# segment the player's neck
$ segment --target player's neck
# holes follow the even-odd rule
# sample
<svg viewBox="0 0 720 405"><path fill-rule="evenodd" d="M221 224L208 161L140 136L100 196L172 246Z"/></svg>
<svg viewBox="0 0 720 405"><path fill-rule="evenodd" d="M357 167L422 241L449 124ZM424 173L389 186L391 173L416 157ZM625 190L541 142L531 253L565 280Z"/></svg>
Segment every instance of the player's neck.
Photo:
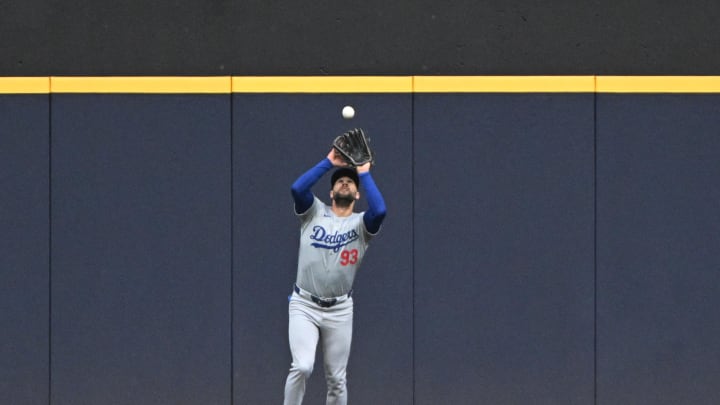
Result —
<svg viewBox="0 0 720 405"><path fill-rule="evenodd" d="M331 208L334 214L339 217L345 217L349 216L353 213L354 203L353 203L346 207L344 207L338 206L333 200L332 206Z"/></svg>

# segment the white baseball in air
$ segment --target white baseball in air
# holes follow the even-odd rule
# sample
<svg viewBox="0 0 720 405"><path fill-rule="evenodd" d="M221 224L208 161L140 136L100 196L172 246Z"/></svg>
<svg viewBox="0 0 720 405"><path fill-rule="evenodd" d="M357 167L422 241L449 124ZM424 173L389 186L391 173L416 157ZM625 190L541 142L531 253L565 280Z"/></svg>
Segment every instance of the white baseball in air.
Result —
<svg viewBox="0 0 720 405"><path fill-rule="evenodd" d="M351 106L345 106L342 110L342 114L343 118L347 119L351 119L354 117L355 113L355 111L353 107Z"/></svg>

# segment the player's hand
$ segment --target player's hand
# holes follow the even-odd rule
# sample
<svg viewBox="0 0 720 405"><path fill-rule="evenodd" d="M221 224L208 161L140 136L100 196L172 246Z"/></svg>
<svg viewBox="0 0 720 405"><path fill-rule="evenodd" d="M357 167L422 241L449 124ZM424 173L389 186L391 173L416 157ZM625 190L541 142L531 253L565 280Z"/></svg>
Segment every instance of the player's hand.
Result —
<svg viewBox="0 0 720 405"><path fill-rule="evenodd" d="M343 159L342 159L340 154L336 152L335 148L331 148L331 149L327 157L335 167L347 167L349 166L347 162Z"/></svg>
<svg viewBox="0 0 720 405"><path fill-rule="evenodd" d="M357 166L356 169L358 173L362 173L369 172L371 167L371 162L368 162L360 166Z"/></svg>

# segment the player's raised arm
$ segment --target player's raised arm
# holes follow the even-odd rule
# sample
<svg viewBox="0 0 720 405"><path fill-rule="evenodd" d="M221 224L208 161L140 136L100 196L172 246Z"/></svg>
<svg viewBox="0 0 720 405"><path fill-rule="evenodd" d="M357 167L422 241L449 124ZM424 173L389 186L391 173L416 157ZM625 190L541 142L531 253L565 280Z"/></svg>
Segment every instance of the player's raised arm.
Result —
<svg viewBox="0 0 720 405"><path fill-rule="evenodd" d="M291 193L293 197L295 205L295 212L299 214L306 212L312 205L314 198L311 189L314 184L326 173L335 166L334 160L336 159L332 150L325 159L322 160L298 178L291 186Z"/></svg>
<svg viewBox="0 0 720 405"><path fill-rule="evenodd" d="M357 167L358 174L365 189L365 193L368 203L368 210L364 213L363 220L366 228L370 233L374 234L378 232L386 214L386 206L384 200L370 173L371 162L370 164L369 162L361 166Z"/></svg>

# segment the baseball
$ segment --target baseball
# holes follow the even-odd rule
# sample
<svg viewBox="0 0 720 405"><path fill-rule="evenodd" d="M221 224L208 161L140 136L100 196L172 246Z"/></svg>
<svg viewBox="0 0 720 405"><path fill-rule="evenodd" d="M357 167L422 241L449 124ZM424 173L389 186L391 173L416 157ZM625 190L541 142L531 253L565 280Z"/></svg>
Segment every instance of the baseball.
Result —
<svg viewBox="0 0 720 405"><path fill-rule="evenodd" d="M342 114L343 118L348 119L350 119L354 117L355 113L354 108L350 106L345 106L342 110Z"/></svg>

